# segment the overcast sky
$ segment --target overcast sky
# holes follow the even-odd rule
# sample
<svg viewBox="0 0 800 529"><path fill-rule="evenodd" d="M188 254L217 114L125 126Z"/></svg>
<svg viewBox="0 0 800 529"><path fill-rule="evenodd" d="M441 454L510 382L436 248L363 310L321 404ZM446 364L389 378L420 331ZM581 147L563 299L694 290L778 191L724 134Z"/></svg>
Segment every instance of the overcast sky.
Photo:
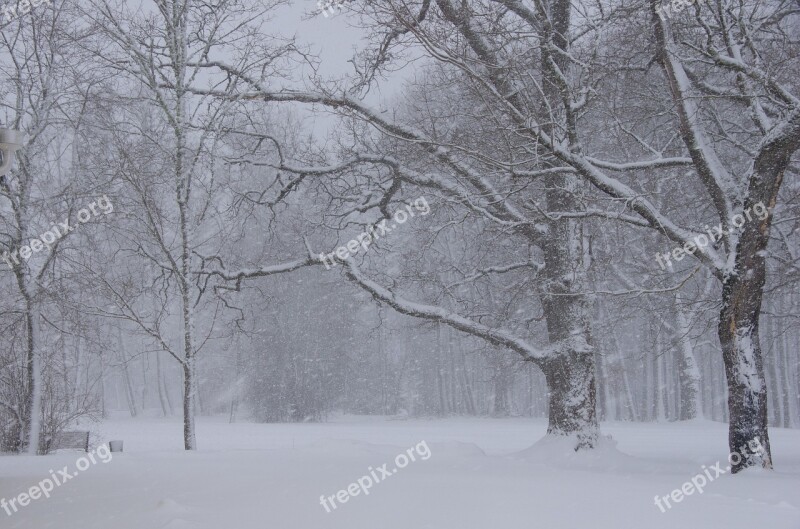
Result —
<svg viewBox="0 0 800 529"><path fill-rule="evenodd" d="M292 5L282 6L277 12L273 20L267 23L266 29L272 29L284 36L295 36L299 45L308 45L321 60L319 74L324 77L340 78L344 75L353 73L353 65L349 62L356 49L364 48L363 29L354 26L356 20L344 10L327 17L321 14L311 17L307 16L318 8L316 0L296 0ZM363 100L371 106L385 108L401 90L405 80L413 77L413 63L401 71L395 72L386 80L380 80L378 85L373 87ZM332 120L316 112L313 116L315 123L315 131L319 133L329 129Z"/></svg>

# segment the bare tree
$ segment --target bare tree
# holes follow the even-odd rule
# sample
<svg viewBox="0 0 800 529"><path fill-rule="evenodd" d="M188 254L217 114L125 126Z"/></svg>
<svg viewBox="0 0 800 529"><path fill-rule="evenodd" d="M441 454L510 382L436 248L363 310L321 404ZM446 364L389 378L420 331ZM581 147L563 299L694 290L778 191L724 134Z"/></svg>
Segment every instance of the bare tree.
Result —
<svg viewBox="0 0 800 529"><path fill-rule="evenodd" d="M187 450L196 449L195 406L197 399L197 354L211 336L223 302L217 299L208 302L204 329L198 329L198 306L207 291L203 279L197 275L205 250L211 255L231 229L219 227L225 209L230 207L230 180L217 173L219 162L226 152L223 139L238 102L194 95L188 88L205 80L204 70L217 54L232 59L237 68L244 72L255 71L283 76L295 51L292 41L265 38L258 30L262 20L279 2L262 4L229 0L214 4L193 0L154 0L154 12L149 15L128 7L125 2L91 1L84 13L101 31L92 48L101 65L118 73L138 92L136 109L148 116L141 125L126 130L120 120L110 127L117 135L120 174L136 198L134 207L143 213L142 231L128 234L125 248L149 264L155 280L141 295L161 295L158 310L145 309L130 300L131 291L109 281L104 283L118 310L112 316L128 318L181 365L183 372L184 445ZM182 316L177 326L164 317L174 303ZM157 153L163 171L150 172L152 153ZM138 152L130 148L129 138L138 138ZM174 343L174 328L180 329L180 346ZM230 78L229 90L235 90L238 80ZM162 182L162 174L170 173L171 179Z"/></svg>
<svg viewBox="0 0 800 529"><path fill-rule="evenodd" d="M52 356L53 329L44 329L48 313L53 319L60 305L55 290L69 272L62 266L73 239L85 236L73 232L77 212L98 195L79 177L80 149L75 138L82 134L83 120L91 95L92 75L61 60L67 54L81 55L69 30L78 28L72 3L62 3L55 10L33 13L5 28L0 38L4 59L0 63L5 95L1 101L6 125L24 132L26 144L18 154L16 168L0 180L3 268L13 276L9 288L15 294L4 309L4 316L11 319L10 332L20 334L13 347L22 347L22 380L10 393L18 392L15 403L4 400L3 406L18 424L19 439L13 448L34 454L45 450L49 440L41 436L43 429L49 438L85 410L82 406L70 407L70 387L59 385ZM6 368L13 369L13 360Z"/></svg>

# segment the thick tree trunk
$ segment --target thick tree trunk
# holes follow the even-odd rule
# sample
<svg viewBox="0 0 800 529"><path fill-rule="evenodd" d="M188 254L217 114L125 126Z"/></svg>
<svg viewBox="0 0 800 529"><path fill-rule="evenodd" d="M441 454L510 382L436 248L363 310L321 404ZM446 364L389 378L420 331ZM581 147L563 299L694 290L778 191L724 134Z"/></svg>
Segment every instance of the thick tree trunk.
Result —
<svg viewBox="0 0 800 529"><path fill-rule="evenodd" d="M795 109L783 125L765 139L754 162L746 201L742 213L751 212L757 204L766 205L768 212L764 217L742 219L743 228L736 245L734 267L723 277L723 301L718 328L729 392L729 446L731 454L737 453L741 460L731 468L734 473L750 466L772 467L768 429L767 392L759 333L759 320L766 277L766 253L774 208L786 169L794 152L800 147L800 110ZM762 449L756 453L748 450L745 443L759 441Z"/></svg>
<svg viewBox="0 0 800 529"><path fill-rule="evenodd" d="M718 329L728 387L729 431L729 446L733 461L732 469L734 473L750 466L772 468L768 428L767 388L759 335L759 321L766 275L765 253L771 220L771 212L763 220L753 219L745 223L736 248L734 268L723 280L723 299ZM770 210L774 205L782 174L771 196L765 197L751 188L751 199L765 198ZM758 441L764 449L756 453L747 449L747 444ZM744 212L751 209L753 202L745 204ZM737 463L733 454L737 454L740 459Z"/></svg>
<svg viewBox="0 0 800 529"><path fill-rule="evenodd" d="M590 332L588 303L583 293L586 289L585 251L581 219L558 217L561 212L579 212L583 206L578 178L575 174L553 173L543 178L546 194L547 210L555 215L547 220L547 229L540 239L538 232L531 242L541 246L545 261L540 291L550 344L558 349L554 356L540 362L550 387L551 434L578 436L576 448L592 448L598 439L595 375ZM538 121L545 124L546 134L555 142L568 141L573 148L579 149L572 109L566 105L562 87L563 75L569 75L571 4L569 0L555 0L549 4L549 24L543 24L541 54L543 98ZM483 45L465 10L459 10L452 1L439 0L437 4L443 16L460 31L476 54L488 65L500 65L491 50ZM527 102L517 96L517 86L496 68L488 67L487 79L501 94L511 94L503 98L520 109L528 107ZM543 163L546 168L555 167L552 159Z"/></svg>
<svg viewBox="0 0 800 529"><path fill-rule="evenodd" d="M559 351L541 364L549 389L549 419L548 434L576 436L576 450L595 447L599 434L596 412L596 390L594 356L590 330L589 303L583 292L587 287L583 231L582 221L577 219L558 219L548 223L543 251L545 262L541 295L550 344L561 347ZM552 211L577 211L581 208L578 199L579 183L575 176L559 174L546 178L548 209Z"/></svg>
<svg viewBox="0 0 800 529"><path fill-rule="evenodd" d="M759 315L762 295L763 277L763 258L759 258L762 262L761 274L749 266L746 279L736 274L723 283L723 302L718 329L728 386L729 432L729 445L732 461L732 472L737 472L749 466L761 466L765 468L772 468L768 428L767 389L759 337ZM764 449L755 453L748 449L748 443L758 442ZM760 284L756 278L760 275Z"/></svg>
<svg viewBox="0 0 800 529"><path fill-rule="evenodd" d="M592 353L579 353L573 352L552 358L542 367L549 387L548 418L548 435L576 436L576 450L592 448L596 445L599 433L595 409L596 403L596 392L593 359Z"/></svg>
<svg viewBox="0 0 800 529"><path fill-rule="evenodd" d="M542 247L545 263L543 272L542 301L550 343L562 349L541 366L549 386L549 417L548 434L576 436L576 450L594 448L600 435L596 415L596 390L594 357L590 330L589 303L584 293L587 289L586 270L588 263L582 219L561 218L557 216L548 220ZM550 15L551 26L546 31L545 41L563 52L555 53L545 46L542 55L543 87L546 103L543 107L544 122L550 122L548 133L554 139L563 136L554 123L570 119L564 107L559 79L562 74L569 71L568 61L571 8L570 0L557 0L552 3ZM575 174L555 173L544 178L547 207L549 212L576 212L582 209L580 180ZM569 137L570 143L577 147L579 138ZM572 124L567 123L567 130L572 131Z"/></svg>

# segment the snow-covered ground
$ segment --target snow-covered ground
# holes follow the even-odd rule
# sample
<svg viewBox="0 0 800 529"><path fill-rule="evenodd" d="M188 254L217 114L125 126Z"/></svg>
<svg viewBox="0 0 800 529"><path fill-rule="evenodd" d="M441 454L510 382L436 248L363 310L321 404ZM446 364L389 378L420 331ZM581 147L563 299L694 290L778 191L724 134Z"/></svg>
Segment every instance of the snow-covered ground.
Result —
<svg viewBox="0 0 800 529"><path fill-rule="evenodd" d="M19 529L257 529L319 528L375 529L648 528L800 529L800 431L771 429L776 471L750 470L739 476L723 475L663 513L654 505L654 495L665 496L720 460L726 468L726 425L709 422L654 424L609 423L602 427L614 440L592 454L568 452L559 444L532 444L544 434L546 424L541 420L505 419L392 420L348 416L325 424L229 424L223 419L201 419L198 426L198 453L183 452L180 421L151 419L113 420L94 428L99 440L124 439L126 450L105 464L99 461L53 491L49 499L39 498L9 517L0 509L0 528ZM74 474L79 453L61 453L45 457L14 456L0 457L0 498L14 498L65 466ZM331 496L385 463L394 469L396 456L425 440L431 457L417 460L329 513L320 505L320 495Z"/></svg>

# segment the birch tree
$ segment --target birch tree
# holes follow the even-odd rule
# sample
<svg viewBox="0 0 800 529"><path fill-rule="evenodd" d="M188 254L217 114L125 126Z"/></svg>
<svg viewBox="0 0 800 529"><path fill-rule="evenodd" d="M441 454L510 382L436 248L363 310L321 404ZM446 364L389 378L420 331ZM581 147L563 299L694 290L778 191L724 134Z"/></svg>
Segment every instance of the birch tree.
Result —
<svg viewBox="0 0 800 529"><path fill-rule="evenodd" d="M186 451L196 449L195 418L197 354L209 329L196 329L195 308L205 292L195 281L197 250L213 235L216 210L226 198L215 170L216 145L232 104L194 96L187 87L204 79L201 65L217 54L233 57L237 67L281 74L280 68L293 47L291 42L276 39L266 42L256 31L262 19L278 3L252 4L231 0L213 4L192 0L157 0L140 9L127 6L125 2L98 0L89 3L83 14L100 30L92 48L99 63L130 82L127 88L140 93L136 100L146 102L146 113L153 112L153 126L129 129L124 132L141 138L136 158L125 140L121 142L119 167L137 198L136 207L144 214L145 240L138 242L131 237L129 249L149 263L158 275L177 287L176 295L164 300L162 311L174 302L180 310L180 346L173 345L172 325L162 327L159 312L144 311L126 300L125 293L107 284L109 295L115 299L121 315L133 321L181 365L184 381L183 395L184 443ZM138 169L149 172L150 152L158 153L172 181L160 183L160 175L150 175L153 180L142 179ZM161 196L154 190L163 187L170 194ZM125 129L119 121L113 129L119 132ZM160 131L158 123L165 123Z"/></svg>

